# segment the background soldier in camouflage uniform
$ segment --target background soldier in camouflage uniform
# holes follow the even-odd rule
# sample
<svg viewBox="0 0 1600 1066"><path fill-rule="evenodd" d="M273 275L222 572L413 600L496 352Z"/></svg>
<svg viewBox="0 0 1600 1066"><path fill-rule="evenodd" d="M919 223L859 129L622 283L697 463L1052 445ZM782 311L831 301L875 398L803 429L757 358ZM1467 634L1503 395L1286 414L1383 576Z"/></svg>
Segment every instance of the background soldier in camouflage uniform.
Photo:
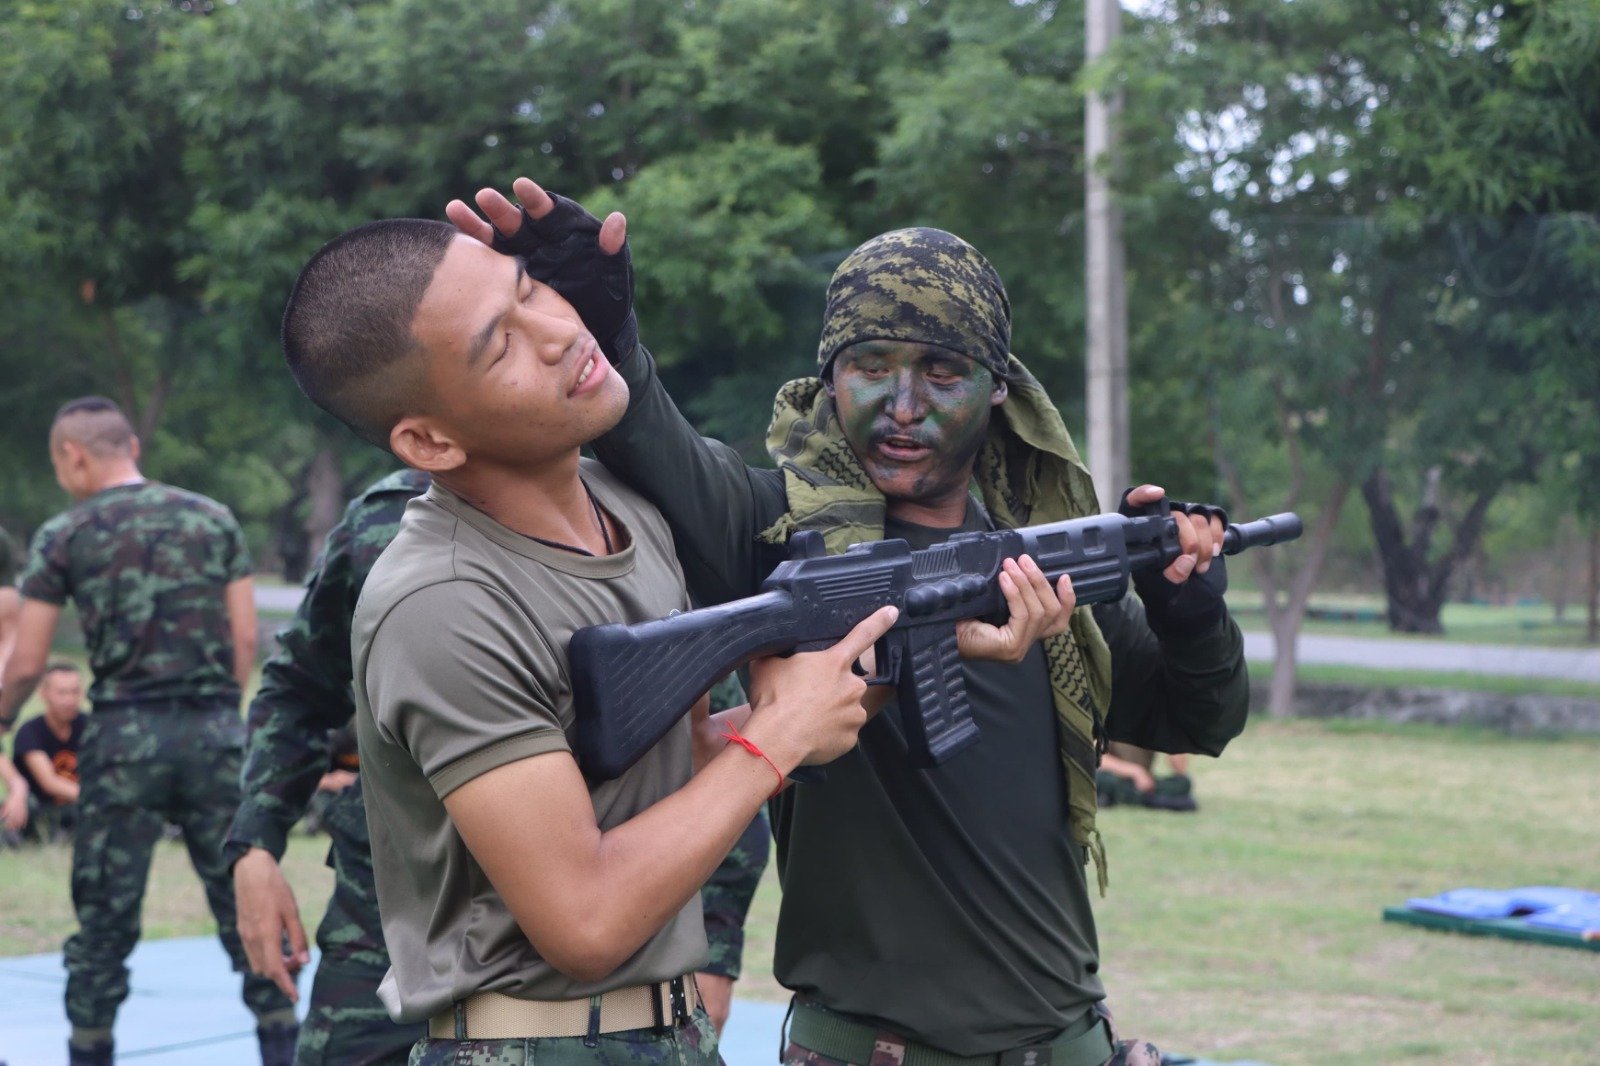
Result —
<svg viewBox="0 0 1600 1066"><path fill-rule="evenodd" d="M730 1013L732 984L740 977L746 915L768 861L771 836L770 824L764 808L750 823L724 862L701 890L707 939L710 951L709 961L698 977L708 1013L720 1035ZM731 675L711 691L710 710L713 714L748 702L736 675Z"/></svg>
<svg viewBox="0 0 1600 1066"><path fill-rule="evenodd" d="M351 693L350 620L368 571L396 532L407 501L428 489L428 475L406 469L378 481L353 500L325 543L322 557L307 579L306 594L291 625L279 634L280 649L263 668L262 684L249 710L250 735L243 777L243 800L229 832L226 851L234 872L241 913L241 928L255 968L295 996L293 972L306 962L305 937L290 890L277 869L292 825L304 814L329 759L329 731L348 725L354 710ZM335 873L335 887L316 935L321 956L296 1054L299 1064L402 1063L424 1027L392 1023L375 992L389 966L375 896L369 840L359 778L354 785L329 797L323 823L332 838L327 862ZM284 961L279 944L286 929L295 955Z"/></svg>
<svg viewBox="0 0 1600 1066"><path fill-rule="evenodd" d="M21 582L22 606L18 639L0 696L0 721L8 722L39 680L62 605L71 597L82 624L95 678L80 759L80 821L73 852L72 893L80 928L66 943L66 1008L73 1027L69 1047L72 1063L110 1063L115 1012L129 991L125 959L139 938L140 910L153 849L167 821L178 825L235 969L246 973L243 998L256 1016L264 1063L289 1063L295 1033L294 1006L271 981L252 975L235 927L234 902L221 847L237 803L243 728L238 709L241 690L255 662L255 619L249 561L241 531L227 508L205 497L143 479L138 469L138 442L122 412L111 401L92 397L65 404L52 426L50 449L58 480L78 504L39 529Z"/></svg>
<svg viewBox="0 0 1600 1066"><path fill-rule="evenodd" d="M290 829L305 811L328 760L328 731L348 726L352 718L350 620L369 570L397 531L407 501L428 489L427 474L404 469L373 484L352 502L326 542L321 559L306 580L306 594L291 625L279 634L280 650L267 663L249 717L251 731L243 774L243 801L228 835L227 855L233 867L246 946L257 969L294 995L294 973L308 958L295 900L278 867ZM297 1050L298 1064L404 1063L423 1026L393 1024L375 992L389 965L378 913L366 819L359 777L356 784L330 797L323 819L332 840L327 863L335 870L335 888L316 936L322 952ZM712 961L705 972L732 981L739 973L744 918L766 862L768 831L764 816L757 819L703 892ZM745 701L734 680L720 691L734 705ZM294 955L284 960L279 945L287 932Z"/></svg>

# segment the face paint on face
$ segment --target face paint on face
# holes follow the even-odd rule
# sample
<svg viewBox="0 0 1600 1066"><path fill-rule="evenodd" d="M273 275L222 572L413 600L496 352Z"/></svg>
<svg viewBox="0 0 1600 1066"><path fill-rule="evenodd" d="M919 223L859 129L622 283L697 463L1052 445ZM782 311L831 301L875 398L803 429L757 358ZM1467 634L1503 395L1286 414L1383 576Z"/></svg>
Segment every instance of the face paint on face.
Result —
<svg viewBox="0 0 1600 1066"><path fill-rule="evenodd" d="M956 525L962 520L974 460L986 437L991 409L1006 398L1005 384L972 359L936 346L904 341L868 341L847 347L836 356L830 388L844 434L869 477L889 502L890 514L931 525Z"/></svg>

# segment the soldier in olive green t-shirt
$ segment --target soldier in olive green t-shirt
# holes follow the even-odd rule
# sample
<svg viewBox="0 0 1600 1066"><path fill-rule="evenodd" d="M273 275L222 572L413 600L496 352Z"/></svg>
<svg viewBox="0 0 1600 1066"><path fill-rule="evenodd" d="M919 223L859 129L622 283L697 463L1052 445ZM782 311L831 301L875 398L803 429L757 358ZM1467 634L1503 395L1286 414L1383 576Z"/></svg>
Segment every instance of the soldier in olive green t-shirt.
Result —
<svg viewBox="0 0 1600 1066"><path fill-rule="evenodd" d="M356 228L325 246L300 273L284 318L284 351L306 394L363 436L434 479L366 581L353 629L357 722L380 909L393 965L380 992L397 1021L428 1020L430 1036L412 1051L412 1064L503 1063L717 1062L714 1032L683 981L706 954L696 893L787 773L804 762L827 762L852 746L869 709L852 665L893 622L892 608L876 613L831 650L754 663L750 705L707 717L704 698L693 717L613 783L586 782L567 747L571 717L563 640L580 625L657 615L687 602L660 516L579 458L579 448L616 423L627 403L627 389L569 301L528 273L539 264L506 257L440 223L400 218ZM727 744L724 729L741 729L754 751Z"/></svg>

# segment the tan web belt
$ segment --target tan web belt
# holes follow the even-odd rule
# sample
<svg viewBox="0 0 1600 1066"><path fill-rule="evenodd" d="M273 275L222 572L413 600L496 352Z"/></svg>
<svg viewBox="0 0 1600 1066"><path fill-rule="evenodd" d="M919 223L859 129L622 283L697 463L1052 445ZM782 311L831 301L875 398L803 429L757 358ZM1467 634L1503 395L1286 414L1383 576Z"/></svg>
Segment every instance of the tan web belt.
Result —
<svg viewBox="0 0 1600 1066"><path fill-rule="evenodd" d="M692 974L655 984L627 987L580 999L547 1001L522 999L491 991L477 993L429 1018L429 1037L435 1039L470 1039L477 1040L580 1037L637 1029L662 1028L684 1024L702 1001Z"/></svg>

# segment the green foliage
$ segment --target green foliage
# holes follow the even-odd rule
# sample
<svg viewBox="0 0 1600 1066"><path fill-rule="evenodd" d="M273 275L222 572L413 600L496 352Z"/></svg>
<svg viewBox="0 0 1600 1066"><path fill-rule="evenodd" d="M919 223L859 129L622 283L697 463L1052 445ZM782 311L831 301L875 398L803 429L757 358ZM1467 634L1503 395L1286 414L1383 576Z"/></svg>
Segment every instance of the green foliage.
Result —
<svg viewBox="0 0 1600 1066"><path fill-rule="evenodd" d="M1135 471L1193 495L1223 494L1219 447L1263 509L1297 476L1310 494L1382 467L1405 487L1436 466L1458 496L1537 474L1591 514L1600 506L1594 337L1600 334L1600 246L1593 175L1600 167L1600 14L1589 0L1505 4L1168 0L1128 16L1122 53L1085 72L1081 9L1040 2L849 0L252 0L245 2L15 1L0 25L0 270L14 297L0 325L0 399L0 521L24 532L60 504L40 445L50 410L74 393L105 392L127 405L145 434L149 472L219 496L243 516L259 551L296 535L311 458L334 448L349 489L387 462L306 405L280 367L275 330L286 290L306 257L343 228L381 215L439 216L445 201L522 174L630 219L644 337L699 424L757 456L775 383L810 369L825 276L852 245L890 227L936 224L969 238L995 262L1013 300L1016 348L1081 428L1083 93L1088 87L1126 90L1120 187L1129 246Z"/></svg>
<svg viewBox="0 0 1600 1066"><path fill-rule="evenodd" d="M816 280L806 258L843 242L842 230L820 204L820 167L812 147L780 145L767 136L737 136L725 144L710 144L698 152L675 155L641 168L624 186L601 189L583 199L598 215L619 209L631 218L630 239L640 275L636 293L643 333L660 354L663 365L760 349L782 336L783 317L768 301L773 286Z"/></svg>

